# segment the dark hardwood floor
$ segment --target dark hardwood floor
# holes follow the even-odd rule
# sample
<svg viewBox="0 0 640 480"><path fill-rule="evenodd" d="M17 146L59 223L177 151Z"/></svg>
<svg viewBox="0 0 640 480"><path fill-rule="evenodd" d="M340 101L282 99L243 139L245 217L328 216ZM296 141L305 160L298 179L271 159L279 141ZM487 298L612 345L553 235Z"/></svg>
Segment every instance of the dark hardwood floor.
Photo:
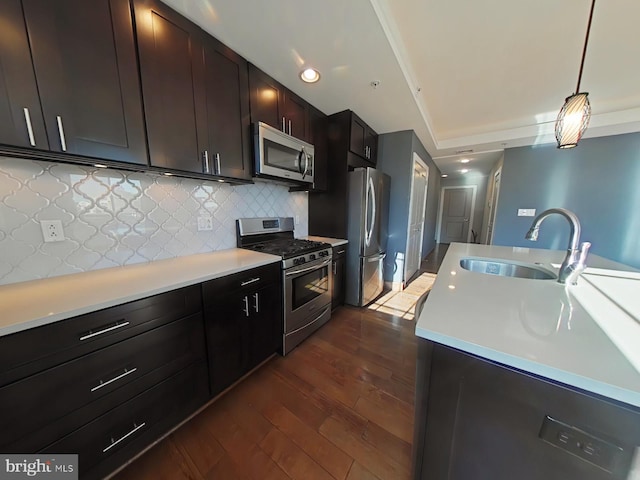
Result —
<svg viewBox="0 0 640 480"><path fill-rule="evenodd" d="M443 244L441 243L436 245L433 249L422 262L420 266L420 272L437 273L443 260L449 246L449 244Z"/></svg>
<svg viewBox="0 0 640 480"><path fill-rule="evenodd" d="M402 480L410 478L416 353L415 325L413 321L366 309L340 307L329 322L286 357L275 357L214 403L117 475L116 479L218 479L222 480L245 479L267 480L272 479Z"/></svg>

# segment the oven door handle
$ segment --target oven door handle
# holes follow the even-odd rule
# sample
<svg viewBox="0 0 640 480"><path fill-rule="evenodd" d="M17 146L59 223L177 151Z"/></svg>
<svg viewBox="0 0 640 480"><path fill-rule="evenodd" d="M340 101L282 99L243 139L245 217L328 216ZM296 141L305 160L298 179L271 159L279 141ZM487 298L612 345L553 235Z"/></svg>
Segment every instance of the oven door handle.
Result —
<svg viewBox="0 0 640 480"><path fill-rule="evenodd" d="M321 263L307 268L285 273L285 277L287 277L310 271L315 270L328 265L332 262L331 258Z"/></svg>

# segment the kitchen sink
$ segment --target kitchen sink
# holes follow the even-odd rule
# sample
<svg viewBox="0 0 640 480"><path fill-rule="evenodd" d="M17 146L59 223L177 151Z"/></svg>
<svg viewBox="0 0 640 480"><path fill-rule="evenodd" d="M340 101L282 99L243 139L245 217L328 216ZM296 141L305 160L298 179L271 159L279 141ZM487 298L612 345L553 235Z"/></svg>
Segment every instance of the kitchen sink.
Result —
<svg viewBox="0 0 640 480"><path fill-rule="evenodd" d="M550 280L555 280L557 277L555 273L543 267L533 264L529 264L499 259L475 258L462 258L460 261L460 266L467 270L480 273L502 276L531 279Z"/></svg>

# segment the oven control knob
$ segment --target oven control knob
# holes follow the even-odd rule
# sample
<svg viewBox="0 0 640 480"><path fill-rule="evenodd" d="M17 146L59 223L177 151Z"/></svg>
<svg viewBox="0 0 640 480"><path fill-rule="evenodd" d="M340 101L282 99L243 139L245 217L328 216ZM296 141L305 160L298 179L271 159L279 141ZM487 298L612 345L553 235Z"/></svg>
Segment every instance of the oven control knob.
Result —
<svg viewBox="0 0 640 480"><path fill-rule="evenodd" d="M303 257L299 257L301 258L294 259L294 262L293 260L294 265L298 265L302 264L306 262L306 259Z"/></svg>
<svg viewBox="0 0 640 480"><path fill-rule="evenodd" d="M310 254L309 256L309 260L311 261L316 259L316 255L314 254Z"/></svg>
<svg viewBox="0 0 640 480"><path fill-rule="evenodd" d="M320 251L319 254L320 257L324 257L328 256L328 251L324 250L326 251Z"/></svg>

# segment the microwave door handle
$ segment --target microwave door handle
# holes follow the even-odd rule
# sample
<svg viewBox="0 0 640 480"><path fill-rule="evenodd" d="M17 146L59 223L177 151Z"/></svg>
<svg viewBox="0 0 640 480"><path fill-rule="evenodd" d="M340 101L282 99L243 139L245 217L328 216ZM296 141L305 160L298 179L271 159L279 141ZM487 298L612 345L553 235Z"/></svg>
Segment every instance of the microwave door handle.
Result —
<svg viewBox="0 0 640 480"><path fill-rule="evenodd" d="M309 155L305 153L304 155L305 163L304 170L302 176L303 180L305 178L308 173L309 169Z"/></svg>
<svg viewBox="0 0 640 480"><path fill-rule="evenodd" d="M301 147L301 149L299 152L297 157L298 161L298 167L299 173L303 175L303 179L304 177L304 175L302 165L302 158L306 155L304 147Z"/></svg>

